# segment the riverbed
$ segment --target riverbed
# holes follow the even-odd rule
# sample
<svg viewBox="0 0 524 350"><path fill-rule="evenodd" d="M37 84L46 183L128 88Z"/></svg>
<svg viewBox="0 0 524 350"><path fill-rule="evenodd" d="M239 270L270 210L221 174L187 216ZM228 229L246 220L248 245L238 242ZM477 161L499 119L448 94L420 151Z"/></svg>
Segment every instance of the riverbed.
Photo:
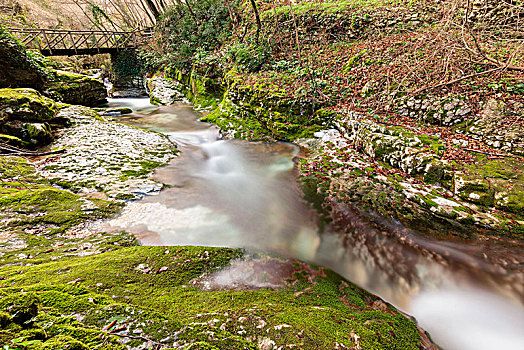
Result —
<svg viewBox="0 0 524 350"><path fill-rule="evenodd" d="M156 172L153 179L166 185L161 192L128 203L121 213L104 224L108 230L125 230L136 235L144 245L197 245L239 247L297 258L330 267L350 280L378 295L416 318L422 327L429 331L434 341L445 349L520 349L524 347L524 313L522 305L522 276L503 271L474 257L471 246L461 243L429 239L415 232L403 230L400 226L386 226L351 208L339 208L344 215L337 226L319 225L321 218L302 198L302 193L297 183L297 158L301 153L300 147L290 143L266 143L235 140L221 140L217 127L197 121L202 115L186 102L164 107L150 105L148 99L110 99L110 107L131 107L135 112L115 118L122 122L167 134L181 151L180 156Z"/></svg>

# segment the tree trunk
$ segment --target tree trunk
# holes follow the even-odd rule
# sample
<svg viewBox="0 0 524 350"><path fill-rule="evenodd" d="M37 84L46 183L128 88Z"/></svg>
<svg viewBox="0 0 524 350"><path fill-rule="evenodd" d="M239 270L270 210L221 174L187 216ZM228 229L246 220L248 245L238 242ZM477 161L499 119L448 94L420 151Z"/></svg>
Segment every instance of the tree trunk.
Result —
<svg viewBox="0 0 524 350"><path fill-rule="evenodd" d="M298 28L291 1L288 1L289 6L292 17L294 24L295 30L296 42L298 50L299 62L300 68L302 65L302 60L300 43L299 38Z"/></svg>
<svg viewBox="0 0 524 350"><path fill-rule="evenodd" d="M160 13L158 9L152 0L145 0L145 1L152 13L154 18L157 19L159 18L160 14Z"/></svg>
<svg viewBox="0 0 524 350"><path fill-rule="evenodd" d="M256 5L255 0L250 0L252 6L255 14L257 26L256 36L255 40L258 45L258 43L259 37L262 25L261 26L261 22L258 10Z"/></svg>

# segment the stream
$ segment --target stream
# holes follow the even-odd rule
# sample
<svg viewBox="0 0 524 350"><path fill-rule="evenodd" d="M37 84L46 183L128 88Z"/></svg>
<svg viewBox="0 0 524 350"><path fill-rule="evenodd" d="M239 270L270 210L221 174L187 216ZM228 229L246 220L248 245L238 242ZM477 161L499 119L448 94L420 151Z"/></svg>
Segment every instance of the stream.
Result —
<svg viewBox="0 0 524 350"><path fill-rule="evenodd" d="M319 264L333 269L354 283L376 294L416 318L420 325L429 332L435 342L445 349L524 349L524 310L522 302L523 288L522 274L503 271L476 258L472 251L476 249L462 243L431 240L412 232L404 233L409 245L393 238L391 233L402 228L392 227L388 229L348 208L339 210L343 227L328 226L320 232L318 214L304 202L296 180L297 171L294 160L300 152L298 146L288 143L266 143L219 139L219 131L216 127L197 121L202 116L188 104L182 103L161 107L150 105L148 99L110 99L109 107L131 107L134 113L117 117L122 122L164 133L176 144L181 153L168 165L157 170L154 179L167 185L161 192L128 203L120 215L105 223L107 230L125 230L136 235L144 245L194 245L240 247L252 250L266 251Z"/></svg>

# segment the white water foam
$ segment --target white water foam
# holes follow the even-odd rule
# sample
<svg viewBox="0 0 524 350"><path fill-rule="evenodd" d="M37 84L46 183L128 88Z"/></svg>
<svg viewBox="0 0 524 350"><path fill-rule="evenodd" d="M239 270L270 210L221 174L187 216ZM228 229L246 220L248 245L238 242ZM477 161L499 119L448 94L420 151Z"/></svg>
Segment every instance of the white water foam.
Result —
<svg viewBox="0 0 524 350"><path fill-rule="evenodd" d="M524 311L521 305L514 304L495 295L474 289L442 289L437 291L423 292L413 298L411 306L408 311L418 320L421 326L431 334L433 340L442 347L449 350L524 350Z"/></svg>

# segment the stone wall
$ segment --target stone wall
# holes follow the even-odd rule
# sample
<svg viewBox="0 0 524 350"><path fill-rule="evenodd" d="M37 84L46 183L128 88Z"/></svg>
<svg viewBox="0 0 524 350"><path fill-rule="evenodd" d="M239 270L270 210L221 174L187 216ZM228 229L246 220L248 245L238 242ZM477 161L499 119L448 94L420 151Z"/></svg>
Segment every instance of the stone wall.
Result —
<svg viewBox="0 0 524 350"><path fill-rule="evenodd" d="M471 115L472 110L465 100L458 96L435 97L435 96L426 95L426 96L409 97L401 99L398 103L398 113L403 116L407 116L414 119L428 123L444 126L452 126L461 123Z"/></svg>

